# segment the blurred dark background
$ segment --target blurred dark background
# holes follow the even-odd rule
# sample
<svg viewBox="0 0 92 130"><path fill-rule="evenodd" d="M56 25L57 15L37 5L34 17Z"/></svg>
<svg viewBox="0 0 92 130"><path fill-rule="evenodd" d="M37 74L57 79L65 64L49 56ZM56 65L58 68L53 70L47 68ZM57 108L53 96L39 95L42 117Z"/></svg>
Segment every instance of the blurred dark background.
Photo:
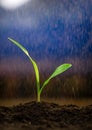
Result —
<svg viewBox="0 0 92 130"><path fill-rule="evenodd" d="M70 0L69 1L63 0L25 0L21 1L21 0L17 3L11 0L0 0L0 98L36 97L36 87L35 76L34 71L32 65L29 60L21 50L12 44L8 40L8 36L16 40L22 44L29 51L30 55L37 63L39 67L40 72L41 84L46 80L58 65L65 63L71 63L73 66L68 71L52 80L44 90L42 94L44 98L45 97L53 97L57 98L61 97L76 98L85 98L92 97L92 0L76 0L78 1Z"/></svg>

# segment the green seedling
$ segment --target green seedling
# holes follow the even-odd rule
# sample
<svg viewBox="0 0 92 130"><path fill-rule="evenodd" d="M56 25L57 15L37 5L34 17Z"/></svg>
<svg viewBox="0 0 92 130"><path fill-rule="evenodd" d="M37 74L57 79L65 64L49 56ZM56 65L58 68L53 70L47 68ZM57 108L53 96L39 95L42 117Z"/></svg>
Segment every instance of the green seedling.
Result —
<svg viewBox="0 0 92 130"><path fill-rule="evenodd" d="M44 82L42 86L40 86L39 70L37 64L31 57L28 52L21 44L14 40L10 38L8 38L11 42L20 48L27 56L30 60L33 66L35 73L36 78L37 90L37 102L41 102L40 101L41 94L46 85L50 82L51 79L64 72L72 66L73 65L69 64L66 63L59 66L58 66L48 79Z"/></svg>

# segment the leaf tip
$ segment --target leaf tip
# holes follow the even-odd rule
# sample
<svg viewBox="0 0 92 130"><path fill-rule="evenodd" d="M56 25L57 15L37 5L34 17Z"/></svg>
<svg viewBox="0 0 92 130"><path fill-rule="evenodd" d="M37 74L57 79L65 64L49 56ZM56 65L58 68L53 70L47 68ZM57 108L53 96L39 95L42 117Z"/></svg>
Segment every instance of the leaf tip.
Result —
<svg viewBox="0 0 92 130"><path fill-rule="evenodd" d="M69 67L72 67L72 64L69 64Z"/></svg>
<svg viewBox="0 0 92 130"><path fill-rule="evenodd" d="M8 37L8 40L10 40L10 37Z"/></svg>
<svg viewBox="0 0 92 130"><path fill-rule="evenodd" d="M9 41L13 41L12 40L9 36L8 39Z"/></svg>

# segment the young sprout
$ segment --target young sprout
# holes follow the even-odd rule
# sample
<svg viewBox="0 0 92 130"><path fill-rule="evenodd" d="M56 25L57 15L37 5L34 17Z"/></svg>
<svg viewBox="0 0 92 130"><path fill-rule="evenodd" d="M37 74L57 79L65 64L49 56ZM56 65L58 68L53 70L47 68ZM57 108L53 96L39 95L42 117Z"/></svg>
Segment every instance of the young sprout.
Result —
<svg viewBox="0 0 92 130"><path fill-rule="evenodd" d="M56 69L51 75L43 84L44 85L40 86L39 70L37 65L35 61L31 58L27 50L19 43L11 38L8 38L8 40L9 40L14 44L17 46L27 55L31 62L33 66L35 73L36 78L37 90L37 102L40 102L40 97L42 92L45 87L50 81L51 79L64 72L72 66L72 64L66 64L66 63L61 65L56 68Z"/></svg>

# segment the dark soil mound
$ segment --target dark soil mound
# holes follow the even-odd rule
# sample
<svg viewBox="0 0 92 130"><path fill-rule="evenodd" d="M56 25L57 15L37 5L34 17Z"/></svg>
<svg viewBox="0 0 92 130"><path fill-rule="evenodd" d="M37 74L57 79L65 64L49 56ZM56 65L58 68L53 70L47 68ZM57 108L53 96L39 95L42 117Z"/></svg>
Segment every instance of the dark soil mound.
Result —
<svg viewBox="0 0 92 130"><path fill-rule="evenodd" d="M21 104L17 106L9 107L0 107L0 129L4 128L4 130L19 130L17 129L23 130L27 130L31 129L35 130L49 130L53 129L58 130L83 130L81 129L85 130L89 129L90 130L92 129L92 105L91 105L84 107L80 107L73 105L68 105L60 106L56 104L52 103L48 103L44 102L41 103L31 102L29 103Z"/></svg>

